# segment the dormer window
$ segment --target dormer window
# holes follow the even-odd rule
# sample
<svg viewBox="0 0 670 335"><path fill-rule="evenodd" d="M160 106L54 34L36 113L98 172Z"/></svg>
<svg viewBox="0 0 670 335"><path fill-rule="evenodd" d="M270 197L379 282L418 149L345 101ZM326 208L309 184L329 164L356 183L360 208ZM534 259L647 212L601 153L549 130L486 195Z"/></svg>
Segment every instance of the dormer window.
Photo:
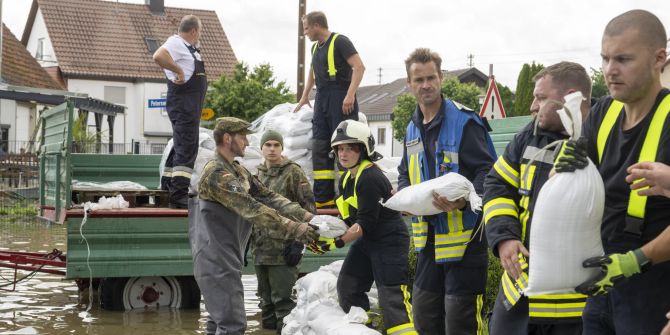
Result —
<svg viewBox="0 0 670 335"><path fill-rule="evenodd" d="M145 37L145 43L147 47L150 54L154 54L159 47L160 47L160 43L158 40L158 39L150 37Z"/></svg>

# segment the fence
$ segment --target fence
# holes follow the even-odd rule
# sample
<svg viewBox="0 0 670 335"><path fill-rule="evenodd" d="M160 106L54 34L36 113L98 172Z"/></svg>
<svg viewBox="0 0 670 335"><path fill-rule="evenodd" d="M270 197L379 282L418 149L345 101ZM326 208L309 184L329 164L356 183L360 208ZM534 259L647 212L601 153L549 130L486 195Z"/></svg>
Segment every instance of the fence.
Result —
<svg viewBox="0 0 670 335"><path fill-rule="evenodd" d="M9 222L33 220L37 212L39 196L39 143L31 141L0 141L0 224ZM134 142L132 143L111 143L90 144L72 143L71 148L73 153L133 154L162 154L167 144L162 143L144 143Z"/></svg>

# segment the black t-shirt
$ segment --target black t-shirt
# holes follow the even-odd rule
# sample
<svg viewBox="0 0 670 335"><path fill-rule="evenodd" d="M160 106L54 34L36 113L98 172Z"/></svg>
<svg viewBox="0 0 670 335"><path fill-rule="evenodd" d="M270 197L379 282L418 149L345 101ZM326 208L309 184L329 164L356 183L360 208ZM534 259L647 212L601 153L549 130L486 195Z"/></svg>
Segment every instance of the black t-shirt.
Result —
<svg viewBox="0 0 670 335"><path fill-rule="evenodd" d="M656 109L663 98L670 93L669 89L663 89L659 93L650 113L634 127L624 131L622 128L624 113L621 113L614 124L603 151L603 161L598 164L597 141L598 131L605 114L613 101L612 97L604 97L593 106L583 126L583 134L588 140L588 152L591 159L597 166L605 186L605 208L601 230L604 245L606 253L619 253L638 248L658 236L670 223L670 199L659 196L649 196L646 205L644 229L641 238L624 232L625 222L630 194L630 185L624 180L627 175L626 168L638 162L641 148L646 136L649 125ZM656 161L670 165L670 118L666 118L658 148Z"/></svg>
<svg viewBox="0 0 670 335"><path fill-rule="evenodd" d="M350 206L350 216L347 220L347 224L351 225L358 223L362 228L364 233L363 238L373 241L377 241L387 236L393 235L397 236L399 235L408 236L408 228L402 219L400 213L382 206L380 201L384 202L390 198L392 187L389 181L377 165L373 165L363 171L360 175L356 189L358 209ZM354 192L355 176L352 174L347 182L346 187L342 190L342 183L340 179L339 185L340 193L346 198L353 196Z"/></svg>
<svg viewBox="0 0 670 335"><path fill-rule="evenodd" d="M337 71L336 76L336 80L334 83L330 81L330 77L328 73L328 50L331 40L336 33L331 33L330 37L321 45L318 45L312 57L312 68L314 72L316 86L319 88L330 85L336 85L342 87L348 88L351 81L352 73L352 67L347 63L347 59L358 52L350 40L345 36L340 34L335 40L334 59L335 67Z"/></svg>

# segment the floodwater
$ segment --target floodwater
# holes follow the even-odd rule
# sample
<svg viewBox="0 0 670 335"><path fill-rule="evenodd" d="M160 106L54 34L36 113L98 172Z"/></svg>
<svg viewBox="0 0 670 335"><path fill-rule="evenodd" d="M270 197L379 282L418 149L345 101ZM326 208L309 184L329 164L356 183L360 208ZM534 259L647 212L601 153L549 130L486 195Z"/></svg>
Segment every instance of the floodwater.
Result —
<svg viewBox="0 0 670 335"><path fill-rule="evenodd" d="M80 294L74 281L64 280L62 276L47 274L37 274L31 278L18 284L14 292L0 291L0 335L17 334L88 334L115 335L202 334L207 314L202 301L199 310L182 310L166 308L148 310L114 311L107 311L100 308L96 297L89 313L85 313L88 306L88 293ZM66 250L66 233L64 225L51 225L36 219L28 222L0 223L0 252L7 251L48 252L55 248L62 251ZM257 285L255 275L244 275L243 280L245 291L245 309L248 321L247 334L258 335L271 335L275 332L260 329L260 314L256 292ZM0 268L0 289L12 288L3 285L13 278L13 270ZM23 277L29 273L19 271L18 278Z"/></svg>

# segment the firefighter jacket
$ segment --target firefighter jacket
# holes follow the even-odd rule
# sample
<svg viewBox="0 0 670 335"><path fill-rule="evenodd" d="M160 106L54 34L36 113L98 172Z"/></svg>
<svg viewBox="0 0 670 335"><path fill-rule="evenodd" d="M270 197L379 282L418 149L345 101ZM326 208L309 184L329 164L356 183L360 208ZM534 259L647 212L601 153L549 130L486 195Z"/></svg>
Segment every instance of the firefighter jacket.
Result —
<svg viewBox="0 0 670 335"><path fill-rule="evenodd" d="M525 247L529 248L529 235L535 203L541 189L549 177L555 155L554 151L540 151L543 147L555 141L565 139L567 135L551 132L537 128L534 134L534 125L532 121L520 131L507 146L503 155L499 157L485 180L484 205L484 220L487 239L494 255L498 256L498 244L506 240L515 240L522 241ZM529 296L529 315L532 323L554 322L562 320L572 322L580 320L587 296L577 294ZM522 257L521 261L523 272L519 279L514 280L505 272L502 277L502 292L504 296L503 302L508 310L517 303L527 285L528 275L528 262Z"/></svg>
<svg viewBox="0 0 670 335"><path fill-rule="evenodd" d="M483 122L476 113L445 98L440 111L441 117L439 133L433 147L430 143L424 143L422 131L416 124L417 120L413 119L408 125L405 140L405 151L399 172L408 174L410 184L414 185L450 172L458 173L465 175L460 169L459 158L470 153L461 152L461 142L466 124L472 121L478 127L486 128ZM417 253L425 247L428 240L434 241L435 253L435 262L439 263L456 262L460 261L464 255L473 231L478 222L478 215L469 209L463 209L427 217L413 217L412 222L413 239ZM484 131L486 143L481 143L486 153L482 161L486 163L495 157L495 150L491 139L488 134ZM427 153L425 151L433 148L435 152ZM487 171L491 165L485 164ZM429 236L432 230L433 236Z"/></svg>

